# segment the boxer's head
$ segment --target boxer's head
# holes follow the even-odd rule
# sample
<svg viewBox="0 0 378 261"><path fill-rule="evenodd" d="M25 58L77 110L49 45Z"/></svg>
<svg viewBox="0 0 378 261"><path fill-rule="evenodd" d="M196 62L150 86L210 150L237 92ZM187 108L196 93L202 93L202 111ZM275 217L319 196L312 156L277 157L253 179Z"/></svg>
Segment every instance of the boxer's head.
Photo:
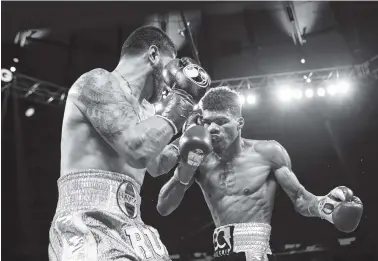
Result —
<svg viewBox="0 0 378 261"><path fill-rule="evenodd" d="M175 45L166 33L157 27L151 26L144 26L137 29L127 38L122 47L121 55L121 59L126 61L131 58L138 58L139 65L149 69L149 72L145 86L151 94L149 98L149 102L155 102L160 98L163 91L166 86L162 78L162 71L167 63L176 57L177 53Z"/></svg>
<svg viewBox="0 0 378 261"><path fill-rule="evenodd" d="M244 124L244 120L241 114L241 106L238 94L227 87L217 87L209 90L200 101L200 105L203 113L203 121L204 125L208 130L212 136L213 147L215 152L223 150L229 147L241 134L241 130Z"/></svg>

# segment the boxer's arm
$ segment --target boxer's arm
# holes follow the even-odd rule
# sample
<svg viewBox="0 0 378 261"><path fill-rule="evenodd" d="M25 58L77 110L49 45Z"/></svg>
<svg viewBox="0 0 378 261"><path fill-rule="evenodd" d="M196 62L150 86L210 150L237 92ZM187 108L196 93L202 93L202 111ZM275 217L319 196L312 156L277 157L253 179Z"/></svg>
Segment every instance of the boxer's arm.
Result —
<svg viewBox="0 0 378 261"><path fill-rule="evenodd" d="M291 199L297 211L304 216L312 217L313 216L319 217L326 220L335 225L336 228L341 231L347 233L352 232L357 228L363 213L363 205L361 201L358 197L353 196L353 192L349 188L342 186L337 187L325 196L316 196L306 190L300 183L291 169L290 159L285 149L277 143L272 145L273 158L276 166L275 172L275 176L278 182Z"/></svg>
<svg viewBox="0 0 378 261"><path fill-rule="evenodd" d="M179 151L178 148L178 144L179 138L178 138L170 144L165 147L162 153L161 153L155 158L150 161L147 166L147 170L151 176L156 177L164 174L167 173L171 170L178 164L180 157Z"/></svg>
<svg viewBox="0 0 378 261"><path fill-rule="evenodd" d="M174 131L172 127L166 120L155 116L140 122L136 113L132 105L129 101L130 97L126 97L125 93L121 90L120 86L115 85L108 77L107 73L96 71L82 76L75 84L77 88L72 88L69 95L77 95L75 100L77 106L91 123L102 137L116 150L119 155L123 156L128 164L133 167L141 169L146 168L148 163L160 153L173 137Z"/></svg>
<svg viewBox="0 0 378 261"><path fill-rule="evenodd" d="M287 152L278 142L272 141L267 141L265 147L266 154L272 162L274 170L274 174L277 181L289 197L293 203L296 211L302 215L310 217L313 216L319 216L317 207L318 197L306 190L296 177L291 168L291 161L289 156Z"/></svg>
<svg viewBox="0 0 378 261"><path fill-rule="evenodd" d="M157 210L162 216L166 216L172 213L180 204L183 198L186 191L193 183L195 179L197 173L197 168L180 162L180 163L176 169L174 174L171 178L162 188L160 192L158 197ZM182 184L177 177L179 171L180 173L186 175L193 175L193 176L188 185Z"/></svg>

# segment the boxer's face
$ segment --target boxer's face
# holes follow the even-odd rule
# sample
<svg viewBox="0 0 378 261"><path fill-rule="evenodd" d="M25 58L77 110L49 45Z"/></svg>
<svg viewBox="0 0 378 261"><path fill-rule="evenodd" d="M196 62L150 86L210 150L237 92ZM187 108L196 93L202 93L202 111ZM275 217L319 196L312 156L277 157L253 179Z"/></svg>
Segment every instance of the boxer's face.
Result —
<svg viewBox="0 0 378 261"><path fill-rule="evenodd" d="M162 75L163 68L173 59L176 58L172 55L173 56L161 55L160 53L158 61L154 66L152 72L152 88L153 92L151 97L148 101L153 103L158 101L162 96L162 92L166 89L167 89L167 86L164 81Z"/></svg>
<svg viewBox="0 0 378 261"><path fill-rule="evenodd" d="M236 117L227 112L211 111L203 110L203 122L204 126L210 133L212 138L212 142L213 148L215 152L221 151L228 148L235 140L239 134L240 124L240 120Z"/></svg>

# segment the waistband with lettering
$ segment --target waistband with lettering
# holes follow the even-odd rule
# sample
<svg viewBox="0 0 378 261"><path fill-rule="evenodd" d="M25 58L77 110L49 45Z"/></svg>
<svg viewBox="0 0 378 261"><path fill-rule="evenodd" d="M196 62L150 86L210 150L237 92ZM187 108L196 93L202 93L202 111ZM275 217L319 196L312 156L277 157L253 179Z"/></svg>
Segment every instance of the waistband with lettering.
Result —
<svg viewBox="0 0 378 261"><path fill-rule="evenodd" d="M214 257L219 257L228 255L232 253L232 252L237 253L241 252L252 253L258 255L263 255L272 254L269 243L271 230L271 226L269 224L261 223L241 223L237 224L231 224L219 227L215 229L213 234L214 252Z"/></svg>
<svg viewBox="0 0 378 261"><path fill-rule="evenodd" d="M141 198L139 194L140 186L134 179L124 174L106 171L88 169L67 174L58 179L58 183L59 197L57 209L57 213L64 212L81 211L79 210L107 211L119 215L125 215L129 218L140 218L140 208Z"/></svg>

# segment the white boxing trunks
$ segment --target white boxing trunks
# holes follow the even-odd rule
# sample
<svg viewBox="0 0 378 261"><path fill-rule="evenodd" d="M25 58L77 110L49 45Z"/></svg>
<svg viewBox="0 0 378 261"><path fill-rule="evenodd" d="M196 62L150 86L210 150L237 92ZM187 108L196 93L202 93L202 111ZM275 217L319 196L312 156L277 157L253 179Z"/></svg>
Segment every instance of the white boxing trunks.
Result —
<svg viewBox="0 0 378 261"><path fill-rule="evenodd" d="M59 197L57 209L50 230L49 261L71 260L90 261L115 260L137 260L166 261L170 260L167 250L161 241L157 230L144 224L140 215L140 208L141 198L139 194L140 185L128 176L116 173L97 170L86 170L65 175L58 180Z"/></svg>
<svg viewBox="0 0 378 261"><path fill-rule="evenodd" d="M219 227L215 229L213 234L214 252L214 260L219 261L265 261L272 260L273 258L269 243L271 230L271 226L269 224L261 223L241 223L237 224L232 224Z"/></svg>

